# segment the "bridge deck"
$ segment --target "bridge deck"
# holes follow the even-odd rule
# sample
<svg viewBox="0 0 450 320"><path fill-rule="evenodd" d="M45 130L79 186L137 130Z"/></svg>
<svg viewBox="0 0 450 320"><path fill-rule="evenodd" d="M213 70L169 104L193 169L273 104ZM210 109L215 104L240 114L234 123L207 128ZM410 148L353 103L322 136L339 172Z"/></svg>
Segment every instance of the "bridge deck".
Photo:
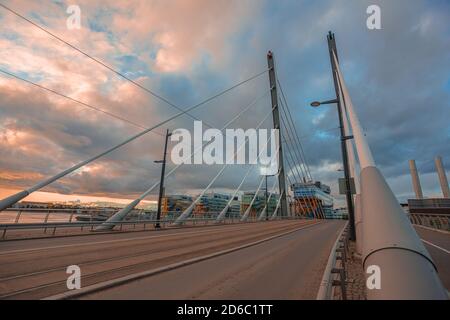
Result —
<svg viewBox="0 0 450 320"><path fill-rule="evenodd" d="M418 226L415 226L416 231L433 259L438 270L438 274L443 284L450 293L450 232L436 231L431 229Z"/></svg>
<svg viewBox="0 0 450 320"><path fill-rule="evenodd" d="M315 299L330 251L343 225L342 221L327 222L286 235L261 244L164 273L132 282L83 297L87 299L235 299Z"/></svg>
<svg viewBox="0 0 450 320"><path fill-rule="evenodd" d="M82 297L87 298L282 298L315 298L321 277L332 246L344 222L340 221L279 221L170 230L84 236L48 239L11 241L0 243L0 297L14 299L43 298L67 291L66 284L66 267L75 264L81 267L81 284L83 288L96 284L164 266L243 245L291 231L292 233L243 249L207 260L138 280Z"/></svg>

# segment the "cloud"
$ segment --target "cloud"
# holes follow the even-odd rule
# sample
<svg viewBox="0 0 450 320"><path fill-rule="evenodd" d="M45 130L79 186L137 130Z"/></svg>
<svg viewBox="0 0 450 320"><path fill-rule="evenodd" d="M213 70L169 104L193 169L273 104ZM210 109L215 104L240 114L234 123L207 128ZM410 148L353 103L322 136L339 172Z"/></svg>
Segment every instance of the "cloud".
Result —
<svg viewBox="0 0 450 320"><path fill-rule="evenodd" d="M328 130L338 126L337 114L332 104L316 110L309 107L310 101L334 98L334 91L325 35L330 29L336 33L339 56L352 98L368 137L376 161L399 197L406 197L409 188L407 159L415 159L424 165L418 168L427 178L435 169L428 161L438 154L449 160L450 119L450 55L450 6L444 2L408 1L378 1L382 11L382 30L369 31L366 27L366 8L374 1L282 1L143 1L79 1L82 17L82 29L69 31L65 25L67 1L48 1L45 5L27 1L7 1L6 4L99 59L183 108L190 106L266 68L266 52L271 49L275 54L277 72L290 106L294 123L302 139L313 177L329 183L337 194L337 168L341 160L338 132ZM23 188L113 146L141 129L0 74L0 184L2 188ZM143 126L150 126L178 112L173 108L8 12L0 9L0 68L121 116ZM159 180L160 166L152 162L161 157L165 128L191 128L193 119L185 115L67 177L49 186L46 190L59 193L133 198ZM193 111L191 115L218 129L257 97L269 92L267 74L257 79ZM194 193L204 188L219 169L214 166L184 166L167 180L167 192ZM232 128L253 128L271 110L269 96L265 97L233 123ZM232 167L212 187L232 191L245 173L245 167ZM248 191L257 185L259 177L256 169L243 188ZM294 150L294 146L288 141L285 150ZM425 185L434 194L433 182ZM272 119L268 119L262 127L270 127Z"/></svg>

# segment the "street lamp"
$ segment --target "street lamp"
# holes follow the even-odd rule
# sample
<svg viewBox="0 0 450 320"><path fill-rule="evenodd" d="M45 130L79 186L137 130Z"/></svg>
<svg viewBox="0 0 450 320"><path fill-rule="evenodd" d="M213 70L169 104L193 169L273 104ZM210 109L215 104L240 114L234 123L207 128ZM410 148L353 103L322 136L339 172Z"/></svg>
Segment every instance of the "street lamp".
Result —
<svg viewBox="0 0 450 320"><path fill-rule="evenodd" d="M164 191L164 179L165 175L166 159L167 151L168 139L171 134L167 128L166 134L163 158L163 160L157 160L153 162L155 163L162 164L160 183L158 202L157 215L157 221L154 228L158 229L160 228L161 210L162 198Z"/></svg>
<svg viewBox="0 0 450 320"><path fill-rule="evenodd" d="M349 213L350 237L353 241L356 237L355 233L354 218L354 209L352 195L352 191L350 179L350 173L348 156L346 140L354 138L351 136L346 136L344 128L343 119L342 107L340 101L337 99L330 99L332 100L320 101L315 101L311 103L311 107L317 108L321 105L330 104L337 104L339 119L341 138L341 149L343 161L343 169L345 177L347 207Z"/></svg>
<svg viewBox="0 0 450 320"><path fill-rule="evenodd" d="M278 173L278 172L274 174L268 174L269 172L273 172L273 166L262 166L261 168L260 166L260 171L261 175L265 176L265 199L266 217L266 221L270 220L269 219L268 204L268 193L267 178L270 177L276 176Z"/></svg>
<svg viewBox="0 0 450 320"><path fill-rule="evenodd" d="M331 99L333 100L322 101L324 102L315 101L310 104L313 107L319 107L320 105L327 104L338 103L338 100L336 99Z"/></svg>

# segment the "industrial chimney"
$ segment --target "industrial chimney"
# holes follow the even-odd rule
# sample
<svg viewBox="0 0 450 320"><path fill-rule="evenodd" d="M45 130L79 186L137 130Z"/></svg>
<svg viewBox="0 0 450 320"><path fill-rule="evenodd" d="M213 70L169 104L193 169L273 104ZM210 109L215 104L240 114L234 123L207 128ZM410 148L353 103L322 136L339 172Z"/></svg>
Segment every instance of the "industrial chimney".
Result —
<svg viewBox="0 0 450 320"><path fill-rule="evenodd" d="M437 156L435 159L435 163L440 183L442 191L444 198L450 198L450 195L448 181L447 179L445 170L443 165L441 156Z"/></svg>
<svg viewBox="0 0 450 320"><path fill-rule="evenodd" d="M415 160L409 160L409 164L412 180L413 187L416 197L416 199L423 199L423 195L419 177L417 169L415 162Z"/></svg>

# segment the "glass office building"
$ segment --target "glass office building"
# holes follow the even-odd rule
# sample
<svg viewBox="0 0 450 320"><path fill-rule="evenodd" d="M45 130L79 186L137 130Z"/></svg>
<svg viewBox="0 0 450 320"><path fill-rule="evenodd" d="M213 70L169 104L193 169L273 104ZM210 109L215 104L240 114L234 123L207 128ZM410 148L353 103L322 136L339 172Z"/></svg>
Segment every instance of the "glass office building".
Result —
<svg viewBox="0 0 450 320"><path fill-rule="evenodd" d="M291 187L294 194L294 201L291 210L296 215L303 215L309 217L323 218L321 214L323 212L325 216L323 217L329 219L334 218L333 203L333 198L331 195L331 190L329 186L318 181L314 182L295 183Z"/></svg>
<svg viewBox="0 0 450 320"><path fill-rule="evenodd" d="M212 192L203 195L197 203L193 214L206 216L211 217L217 216L225 207L231 199L231 195ZM227 211L226 217L240 217L240 207L239 202L236 196L232 201Z"/></svg>
<svg viewBox="0 0 450 320"><path fill-rule="evenodd" d="M260 191L256 196L255 200L253 203L249 213L249 217L258 217L261 212L264 208L265 204L265 191ZM245 192L241 198L241 212L244 213L248 208L252 200L255 196L255 192ZM278 201L280 195L273 193L271 197L268 192L268 209L269 217L273 213L276 208Z"/></svg>

